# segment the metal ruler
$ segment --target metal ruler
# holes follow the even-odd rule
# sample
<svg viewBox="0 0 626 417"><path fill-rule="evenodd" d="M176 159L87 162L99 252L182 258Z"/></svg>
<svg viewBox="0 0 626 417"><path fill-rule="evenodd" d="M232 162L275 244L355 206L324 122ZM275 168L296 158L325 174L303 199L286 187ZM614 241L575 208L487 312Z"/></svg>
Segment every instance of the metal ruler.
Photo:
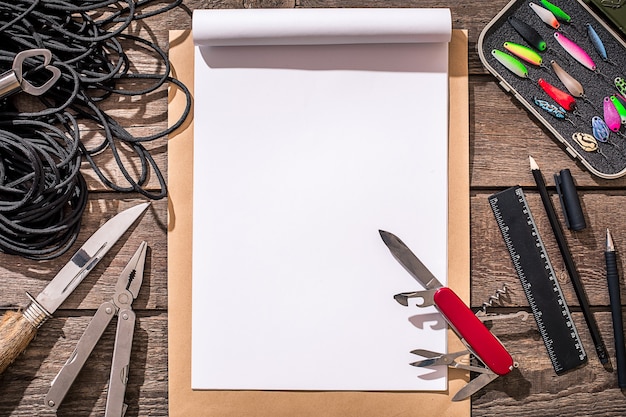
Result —
<svg viewBox="0 0 626 417"><path fill-rule="evenodd" d="M554 271L521 187L515 186L490 196L489 201L497 222L529 303L553 366L557 374L561 374L586 362L586 354L560 287Z"/></svg>

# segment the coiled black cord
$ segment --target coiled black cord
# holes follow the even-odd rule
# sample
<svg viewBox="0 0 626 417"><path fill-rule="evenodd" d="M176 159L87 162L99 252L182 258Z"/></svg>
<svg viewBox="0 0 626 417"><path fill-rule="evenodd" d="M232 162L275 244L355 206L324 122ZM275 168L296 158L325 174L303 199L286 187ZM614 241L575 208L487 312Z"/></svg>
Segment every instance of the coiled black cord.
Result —
<svg viewBox="0 0 626 417"><path fill-rule="evenodd" d="M48 259L66 251L75 242L80 226L80 219L87 202L86 182L79 171L81 160L78 150L80 141L77 121L66 112L63 116L74 129L73 136L49 123L35 120L0 120L0 229L0 247L4 252L39 259Z"/></svg>
<svg viewBox="0 0 626 417"><path fill-rule="evenodd" d="M72 2L60 0L0 0L0 71L10 69L16 54L26 49L43 48L50 50L53 57L51 64L62 70L61 78L42 96L35 98L22 94L0 101L0 251L37 259L49 259L64 253L76 240L80 226L80 220L87 203L87 186L80 170L82 160L86 161L104 185L117 192L137 192L151 199L161 199L167 195L166 181L154 158L146 147L147 143L163 138L182 125L190 111L191 99L188 89L180 82L170 77L170 63L166 53L157 45L149 40L127 33L135 21L163 13L181 4L182 0L163 2L153 0L99 1ZM118 97L142 97L137 106L145 106L144 100L156 92L162 92L167 83L172 83L187 96L187 105L179 120L171 127L140 137L134 135L106 110L106 104ZM159 73L142 73L134 69L127 50L138 50L158 61ZM24 77L37 86L37 81L45 81L50 74L42 67L41 59L34 57L26 60L23 65ZM124 180L110 178L100 160L114 160ZM156 190L147 187L152 175L159 184ZM81 126L89 126L89 132L81 132ZM133 160L132 167L124 166L127 160Z"/></svg>

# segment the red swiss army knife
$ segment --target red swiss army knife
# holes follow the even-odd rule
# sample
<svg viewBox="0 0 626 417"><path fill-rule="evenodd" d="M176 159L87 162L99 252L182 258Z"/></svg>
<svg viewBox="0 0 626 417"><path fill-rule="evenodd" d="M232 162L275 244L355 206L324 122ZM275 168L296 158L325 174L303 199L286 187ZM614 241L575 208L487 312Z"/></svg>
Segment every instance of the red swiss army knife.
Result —
<svg viewBox="0 0 626 417"><path fill-rule="evenodd" d="M425 290L398 294L393 297L402 305L408 306L409 299L416 299L418 308L434 305L467 348L467 351L444 354L422 350L415 350L411 353L427 358L411 364L420 367L442 365L468 370L480 373L478 377L471 381L455 394L452 401L457 401L467 398L488 384L499 376L505 375L512 371L517 365L500 341L488 329L483 323L458 296L454 291L442 285L428 269L398 237L391 233L380 230L380 235L394 257L418 282L424 286ZM484 366L471 366L458 363L454 359L468 353L473 354Z"/></svg>

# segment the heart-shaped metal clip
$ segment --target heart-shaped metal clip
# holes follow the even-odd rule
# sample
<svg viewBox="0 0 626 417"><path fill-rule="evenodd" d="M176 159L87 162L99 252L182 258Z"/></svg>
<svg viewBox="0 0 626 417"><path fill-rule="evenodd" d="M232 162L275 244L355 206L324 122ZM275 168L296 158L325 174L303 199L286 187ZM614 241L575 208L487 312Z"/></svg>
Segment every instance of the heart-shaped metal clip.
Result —
<svg viewBox="0 0 626 417"><path fill-rule="evenodd" d="M0 75L0 99L19 91L23 91L31 95L36 96L42 95L52 87L61 76L61 71L56 67L50 64L52 57L51 51L47 49L33 49L20 52L15 57L13 62L12 69ZM33 85L23 77L23 64L26 59L40 55L44 60L44 69L51 73L51 77L44 83L38 86Z"/></svg>

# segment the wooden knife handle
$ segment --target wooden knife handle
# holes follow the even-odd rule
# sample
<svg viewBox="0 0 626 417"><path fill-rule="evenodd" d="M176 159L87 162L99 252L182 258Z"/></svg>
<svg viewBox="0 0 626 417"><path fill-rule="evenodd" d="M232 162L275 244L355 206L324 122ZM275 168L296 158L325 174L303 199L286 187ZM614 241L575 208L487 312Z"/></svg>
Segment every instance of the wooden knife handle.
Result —
<svg viewBox="0 0 626 417"><path fill-rule="evenodd" d="M0 322L0 374L4 372L7 367L23 352L34 337L37 331L37 327L26 318L22 312L9 311L5 313Z"/></svg>
<svg viewBox="0 0 626 417"><path fill-rule="evenodd" d="M0 320L0 374L2 374L6 369L26 348L35 336L38 328L51 316L42 305L39 304L28 292L27 294L31 301L28 307L22 312L8 311Z"/></svg>

